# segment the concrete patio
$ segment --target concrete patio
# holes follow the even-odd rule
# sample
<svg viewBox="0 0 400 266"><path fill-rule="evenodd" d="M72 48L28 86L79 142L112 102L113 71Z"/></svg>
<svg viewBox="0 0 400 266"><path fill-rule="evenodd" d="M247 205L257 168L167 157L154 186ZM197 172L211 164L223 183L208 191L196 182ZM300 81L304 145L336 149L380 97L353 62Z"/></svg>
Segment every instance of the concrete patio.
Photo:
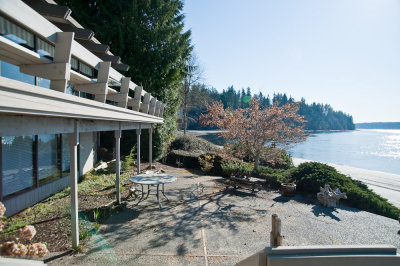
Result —
<svg viewBox="0 0 400 266"><path fill-rule="evenodd" d="M159 210L155 195L150 195L148 199L137 204L137 200L130 200L123 211L108 219L97 234L93 236L82 254L59 256L53 252L46 260L49 264L66 265L76 264L83 265L114 265L118 264L131 265L232 265L269 245L269 233L271 229L271 215L276 213L282 220L283 245L328 245L351 244L390 244L400 248L400 234L398 221L344 206L332 210L318 205L314 199L297 196L290 198L281 197L277 192L262 190L254 196L244 191L223 190L226 188L217 181L222 178L196 175L183 169L176 168L167 172L178 177L177 182L166 185L166 194L171 202L163 201L163 209Z"/></svg>

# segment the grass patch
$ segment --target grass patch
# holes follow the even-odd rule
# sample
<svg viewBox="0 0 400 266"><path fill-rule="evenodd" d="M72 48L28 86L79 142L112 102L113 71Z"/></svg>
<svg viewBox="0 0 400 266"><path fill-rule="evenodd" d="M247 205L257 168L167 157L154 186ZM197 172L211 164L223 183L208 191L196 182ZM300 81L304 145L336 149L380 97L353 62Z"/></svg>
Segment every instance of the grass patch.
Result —
<svg viewBox="0 0 400 266"><path fill-rule="evenodd" d="M11 241L18 237L18 230L24 226L29 224L34 225L37 230L35 241L48 243L49 252L70 250L72 241L71 230L71 215L70 188L67 188L62 191L49 197L41 202L15 215L5 219L6 227L0 234L0 241ZM115 200L115 164L111 164L108 168L97 172L91 171L82 176L78 185L79 219L79 231L83 246L90 237L89 236L97 232L101 222L114 212L118 208L108 208L105 212L102 207ZM126 171L121 173L120 180L122 188L129 184L129 179L135 169L131 168ZM121 189L121 193L122 197L126 197L129 192L128 189Z"/></svg>

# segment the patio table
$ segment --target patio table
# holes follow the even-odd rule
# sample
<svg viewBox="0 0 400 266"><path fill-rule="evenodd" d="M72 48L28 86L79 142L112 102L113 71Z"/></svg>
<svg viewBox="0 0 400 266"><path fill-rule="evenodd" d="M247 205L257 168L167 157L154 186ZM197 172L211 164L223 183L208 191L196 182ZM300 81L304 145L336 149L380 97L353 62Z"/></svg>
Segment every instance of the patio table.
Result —
<svg viewBox="0 0 400 266"><path fill-rule="evenodd" d="M162 206L160 200L159 193L160 191L159 186L162 185L162 189L161 191L164 197L169 201L164 192L165 192L164 185L167 183L171 183L177 180L175 176L170 175L166 174L159 174L156 173L152 174L142 174L130 177L130 181L135 184L140 184L141 186L142 195L139 201L140 202L143 200L144 196L144 185L147 185L147 195L145 199L147 199L147 198L150 193L150 186L157 186L157 201L159 205L160 209L162 209Z"/></svg>

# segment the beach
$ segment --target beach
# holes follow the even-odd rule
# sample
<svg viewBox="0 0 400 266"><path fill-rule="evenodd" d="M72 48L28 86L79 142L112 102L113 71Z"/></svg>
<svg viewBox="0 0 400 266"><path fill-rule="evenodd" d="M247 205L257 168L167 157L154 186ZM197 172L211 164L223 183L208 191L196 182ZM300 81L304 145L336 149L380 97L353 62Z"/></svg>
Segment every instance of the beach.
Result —
<svg viewBox="0 0 400 266"><path fill-rule="evenodd" d="M400 175L371 170L367 170L359 168L343 165L328 163L327 164L337 169L341 173L347 175L356 180L359 180L367 184L369 188L379 195L387 199L391 203L400 209ZM293 162L295 167L304 162L309 162L312 160L308 160L299 158L293 158Z"/></svg>

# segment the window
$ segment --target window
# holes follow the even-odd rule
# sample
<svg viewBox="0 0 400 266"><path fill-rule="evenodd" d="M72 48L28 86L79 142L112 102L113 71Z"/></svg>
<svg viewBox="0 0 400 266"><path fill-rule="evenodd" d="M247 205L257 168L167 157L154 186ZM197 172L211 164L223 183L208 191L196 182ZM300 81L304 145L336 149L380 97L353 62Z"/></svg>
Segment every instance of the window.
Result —
<svg viewBox="0 0 400 266"><path fill-rule="evenodd" d="M2 16L0 16L0 34L4 37L16 43L31 49L34 49L35 45L34 36L35 35L31 33L7 19Z"/></svg>
<svg viewBox="0 0 400 266"><path fill-rule="evenodd" d="M52 59L54 58L55 48L53 45L44 40L40 38L37 38L37 49L36 47L37 52L39 55L47 58Z"/></svg>
<svg viewBox="0 0 400 266"><path fill-rule="evenodd" d="M38 156L38 175L39 185L47 182L52 181L60 177L60 157L58 152L58 148L60 144L59 135L49 134L51 135L38 135L37 138L38 144L37 142L38 148L37 152Z"/></svg>
<svg viewBox="0 0 400 266"><path fill-rule="evenodd" d="M63 134L61 140L61 150L61 156L62 160L61 165L62 176L65 177L63 176L69 175L70 171L70 158L69 139L69 135L67 134Z"/></svg>
<svg viewBox="0 0 400 266"><path fill-rule="evenodd" d="M14 193L20 191L34 187L34 152L35 140L34 136L10 136L8 137L1 137L1 141L2 149L1 147L2 169L2 193L3 197Z"/></svg>
<svg viewBox="0 0 400 266"><path fill-rule="evenodd" d="M0 76L16 80L30 84L35 85L35 77L30 75L25 74L20 72L20 70L18 66L8 63L4 61L0 61Z"/></svg>
<svg viewBox="0 0 400 266"><path fill-rule="evenodd" d="M71 57L71 69L72 69L79 72L79 63L78 59L77 59L73 57Z"/></svg>
<svg viewBox="0 0 400 266"><path fill-rule="evenodd" d="M97 76L97 70L94 68L85 63L74 57L71 57L71 69L78 72L90 78L96 78Z"/></svg>
<svg viewBox="0 0 400 266"><path fill-rule="evenodd" d="M89 77L93 78L95 76L94 73L94 69L88 65L80 61L79 64L80 73L81 73Z"/></svg>

